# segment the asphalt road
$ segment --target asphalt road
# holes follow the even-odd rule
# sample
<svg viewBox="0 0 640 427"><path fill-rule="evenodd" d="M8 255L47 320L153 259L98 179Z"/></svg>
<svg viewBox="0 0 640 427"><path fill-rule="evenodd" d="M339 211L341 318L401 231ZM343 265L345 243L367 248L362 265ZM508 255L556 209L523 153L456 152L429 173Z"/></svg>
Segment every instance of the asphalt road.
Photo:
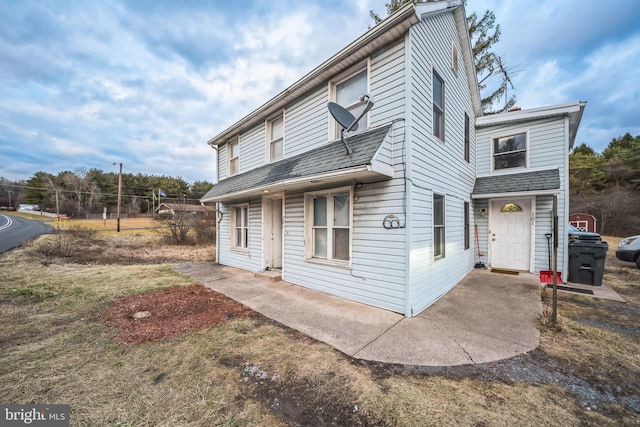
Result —
<svg viewBox="0 0 640 427"><path fill-rule="evenodd" d="M0 254L19 246L26 241L52 231L52 227L38 220L29 220L21 217L10 215L0 214Z"/></svg>

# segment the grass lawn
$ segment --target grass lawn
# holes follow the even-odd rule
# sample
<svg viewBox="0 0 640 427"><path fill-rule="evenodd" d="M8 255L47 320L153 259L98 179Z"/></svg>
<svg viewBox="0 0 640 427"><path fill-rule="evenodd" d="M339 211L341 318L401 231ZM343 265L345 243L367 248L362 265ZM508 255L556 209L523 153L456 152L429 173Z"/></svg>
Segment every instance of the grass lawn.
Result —
<svg viewBox="0 0 640 427"><path fill-rule="evenodd" d="M193 280L172 270L172 263L212 259L212 247L166 247L157 236L99 235L99 242L87 242L86 254L96 245L109 255L79 264L72 257L44 263L38 248L57 236L44 236L34 243L0 257L0 403L54 403L71 405L71 426L177 426L392 425L403 426L436 425L637 425L640 421L640 271L632 264L619 263L613 254L618 240L611 238L604 281L626 299L626 304L559 292L560 330L550 330L541 318L541 347L530 354L488 364L446 368L426 368L370 363L350 358L325 345L258 315L233 317L223 323L162 340L140 344L123 344L116 339L118 332L104 323L103 316L112 301L118 297L195 284ZM543 296L545 307L552 303L547 292Z"/></svg>

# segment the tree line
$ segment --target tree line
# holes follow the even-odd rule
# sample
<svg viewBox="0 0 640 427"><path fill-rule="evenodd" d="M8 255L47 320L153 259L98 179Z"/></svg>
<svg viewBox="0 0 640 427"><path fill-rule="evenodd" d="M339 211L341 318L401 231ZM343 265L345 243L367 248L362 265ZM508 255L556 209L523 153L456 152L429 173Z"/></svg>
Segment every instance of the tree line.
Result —
<svg viewBox="0 0 640 427"><path fill-rule="evenodd" d="M11 206L15 207L22 203L37 205L43 210L82 217L88 214L102 213L105 206L109 212L115 212L118 198L118 173L104 171L97 169L88 169L81 168L74 171L62 171L55 175L45 172L36 172L29 180L11 181L0 177L0 206L6 207ZM154 204L157 207L159 201L165 202L198 204L199 200L214 184L206 181L197 181L191 184L178 177L122 173L121 212L130 215L152 213Z"/></svg>
<svg viewBox="0 0 640 427"><path fill-rule="evenodd" d="M600 154L584 143L574 148L569 157L570 212L594 215L598 221L598 232L605 235L622 236L640 234L640 161L640 135L633 137L630 133L613 139Z"/></svg>

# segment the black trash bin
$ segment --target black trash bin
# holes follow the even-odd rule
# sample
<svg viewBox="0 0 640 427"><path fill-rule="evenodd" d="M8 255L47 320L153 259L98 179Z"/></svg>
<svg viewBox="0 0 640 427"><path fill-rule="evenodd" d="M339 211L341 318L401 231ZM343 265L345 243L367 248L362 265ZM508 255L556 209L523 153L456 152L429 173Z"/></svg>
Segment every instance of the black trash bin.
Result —
<svg viewBox="0 0 640 427"><path fill-rule="evenodd" d="M589 240L585 241L577 240L569 240L569 270L568 281L571 282L599 286L602 284L606 254L608 249L608 243L597 240Z"/></svg>

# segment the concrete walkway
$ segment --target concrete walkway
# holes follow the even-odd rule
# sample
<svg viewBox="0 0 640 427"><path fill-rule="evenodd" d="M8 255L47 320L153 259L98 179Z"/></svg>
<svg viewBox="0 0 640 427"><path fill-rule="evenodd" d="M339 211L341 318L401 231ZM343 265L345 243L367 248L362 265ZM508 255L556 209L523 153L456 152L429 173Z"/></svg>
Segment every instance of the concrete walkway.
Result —
<svg viewBox="0 0 640 427"><path fill-rule="evenodd" d="M175 270L193 277L204 285L233 299L278 322L325 343L354 358L390 363L424 366L448 366L489 362L507 358L535 349L539 344L539 334L536 323L542 311L539 278L531 274L512 275L493 273L487 270L473 270L461 283L418 316L407 318L400 314L335 297L282 281L276 282L255 278L253 273L210 263L190 263L174 266Z"/></svg>

